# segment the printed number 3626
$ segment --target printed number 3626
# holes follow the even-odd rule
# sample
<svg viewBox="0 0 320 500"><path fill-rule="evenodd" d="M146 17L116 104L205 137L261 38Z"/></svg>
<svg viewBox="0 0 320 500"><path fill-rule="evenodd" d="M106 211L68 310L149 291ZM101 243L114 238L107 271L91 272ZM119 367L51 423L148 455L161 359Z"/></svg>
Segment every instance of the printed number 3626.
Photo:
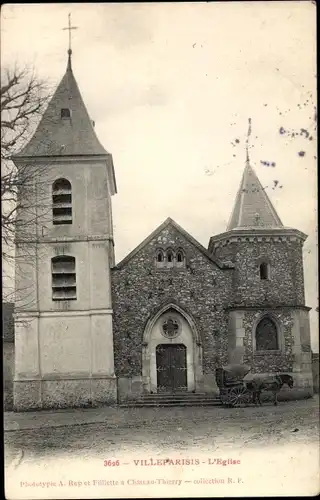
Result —
<svg viewBox="0 0 320 500"><path fill-rule="evenodd" d="M119 466L120 464L119 460L104 460L104 465L105 467L110 466L108 467L113 466Z"/></svg>

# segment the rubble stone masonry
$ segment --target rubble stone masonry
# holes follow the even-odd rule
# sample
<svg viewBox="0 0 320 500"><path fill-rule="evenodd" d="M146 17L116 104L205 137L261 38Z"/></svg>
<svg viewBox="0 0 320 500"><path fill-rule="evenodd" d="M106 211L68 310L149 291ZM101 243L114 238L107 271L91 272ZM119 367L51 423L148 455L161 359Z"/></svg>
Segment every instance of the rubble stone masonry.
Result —
<svg viewBox="0 0 320 500"><path fill-rule="evenodd" d="M230 300L233 269L221 269L174 228L169 226L147 244L122 267L117 267L112 270L112 289L115 362L115 371L117 376L141 376L141 354L143 334L147 322L165 303L175 302L194 319L203 345L203 373L213 372L217 362L228 363L228 313L226 309ZM182 248L186 256L186 266L182 268L160 269L156 268L155 259L157 248Z"/></svg>

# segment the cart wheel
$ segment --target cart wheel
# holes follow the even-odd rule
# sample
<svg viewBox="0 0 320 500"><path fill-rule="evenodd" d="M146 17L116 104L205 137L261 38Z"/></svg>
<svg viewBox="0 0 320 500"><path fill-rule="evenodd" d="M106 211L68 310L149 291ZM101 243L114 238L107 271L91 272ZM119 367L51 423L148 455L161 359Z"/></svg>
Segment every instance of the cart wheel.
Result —
<svg viewBox="0 0 320 500"><path fill-rule="evenodd" d="M235 387L230 390L229 395L229 402L232 406L233 407L241 407L246 406L249 404L250 400L250 394L246 387L242 386L240 387Z"/></svg>

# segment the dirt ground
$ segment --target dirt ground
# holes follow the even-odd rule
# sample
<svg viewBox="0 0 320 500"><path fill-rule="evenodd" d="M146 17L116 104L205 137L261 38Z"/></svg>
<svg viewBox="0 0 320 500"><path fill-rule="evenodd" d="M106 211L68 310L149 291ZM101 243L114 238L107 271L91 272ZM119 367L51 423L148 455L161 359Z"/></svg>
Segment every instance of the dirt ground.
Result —
<svg viewBox="0 0 320 500"><path fill-rule="evenodd" d="M50 457L59 456L73 457L80 454L84 457L104 457L108 449L108 456L117 456L129 453L150 452L165 453L176 450L184 450L191 452L200 449L204 452L222 449L230 449L255 448L263 446L280 446L284 444L304 444L313 443L319 439L318 410L319 398L315 398L306 400L280 403L277 407L267 404L261 407L252 407L237 409L218 407L140 408L119 409L119 426L117 422L117 415L113 415L112 420L104 423L23 431L7 432L4 437L6 465L8 466L17 456L24 455L20 462L40 462Z"/></svg>
<svg viewBox="0 0 320 500"><path fill-rule="evenodd" d="M319 492L319 457L318 396L312 399L281 403L276 407L269 403L261 407L235 409L216 407L142 408L115 408L108 412L104 422L58 427L46 427L30 430L5 432L5 491L7 500L94 498L160 498L281 496L314 495Z"/></svg>

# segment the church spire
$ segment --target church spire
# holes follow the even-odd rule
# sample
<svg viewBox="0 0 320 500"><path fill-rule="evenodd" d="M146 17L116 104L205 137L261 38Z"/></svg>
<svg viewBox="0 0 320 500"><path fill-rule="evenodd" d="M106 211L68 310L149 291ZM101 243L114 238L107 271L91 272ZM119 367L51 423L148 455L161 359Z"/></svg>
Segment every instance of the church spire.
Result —
<svg viewBox="0 0 320 500"><path fill-rule="evenodd" d="M53 156L94 155L105 156L109 154L100 143L95 132L92 120L90 118L72 70L71 61L72 52L71 43L71 31L78 28L71 25L71 14L69 14L68 28L62 28L69 31L69 43L67 69L51 99L32 138L16 156L19 157L40 157Z"/></svg>
<svg viewBox="0 0 320 500"><path fill-rule="evenodd" d="M85 105L75 78L70 66L71 62L69 59L66 71L51 99L32 138L17 156L43 156L98 155L107 155L108 153L100 143Z"/></svg>
<svg viewBox="0 0 320 500"><path fill-rule="evenodd" d="M227 227L227 231L238 228L277 228L284 227L265 190L261 184L255 172L250 164L249 151L249 140L251 133L251 118L249 118L249 123L246 144L246 164L231 216Z"/></svg>

